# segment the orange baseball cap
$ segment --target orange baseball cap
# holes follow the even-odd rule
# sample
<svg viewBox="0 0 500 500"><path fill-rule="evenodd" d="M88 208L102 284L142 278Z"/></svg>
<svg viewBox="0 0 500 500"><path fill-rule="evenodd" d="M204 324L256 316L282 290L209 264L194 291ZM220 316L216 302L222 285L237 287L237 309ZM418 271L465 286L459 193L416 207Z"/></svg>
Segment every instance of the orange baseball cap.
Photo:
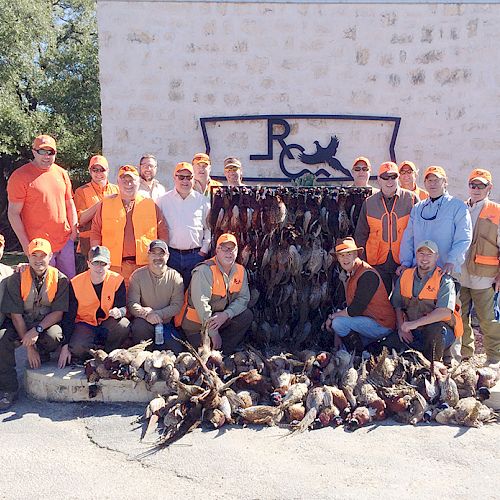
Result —
<svg viewBox="0 0 500 500"><path fill-rule="evenodd" d="M231 242L235 244L237 247L237 242L236 238L233 234L227 233L223 233L217 240L217 246L218 246L224 243Z"/></svg>
<svg viewBox="0 0 500 500"><path fill-rule="evenodd" d="M32 240L31 240L28 246L28 254L30 255L37 251L41 251L45 253L47 255L52 252L51 246L50 242L45 239L41 238L36 238Z"/></svg>
<svg viewBox="0 0 500 500"><path fill-rule="evenodd" d="M194 171L192 166L191 163L185 162L179 162L175 167L174 171L174 175L178 172L182 170L187 170L192 174L194 175Z"/></svg>
<svg viewBox="0 0 500 500"><path fill-rule="evenodd" d="M479 169L474 169L469 176L469 182L473 180L478 180L484 184L487 185L492 183L492 176L490 172L484 169L481 169L477 168Z"/></svg>
<svg viewBox="0 0 500 500"><path fill-rule="evenodd" d="M417 172L417 169L414 163L410 161L404 161L400 163L398 168L399 172L400 172L403 167L406 166L410 167L411 168L413 172Z"/></svg>
<svg viewBox="0 0 500 500"><path fill-rule="evenodd" d="M195 154L192 160L192 164L199 163L205 163L209 165L211 163L210 160L209 155L208 155L204 153L199 153Z"/></svg>
<svg viewBox="0 0 500 500"><path fill-rule="evenodd" d="M134 166L128 165L123 165L125 166L121 166L118 172L118 177L120 177L124 175L128 175L139 178L139 174L137 170Z"/></svg>
<svg viewBox="0 0 500 500"><path fill-rule="evenodd" d="M51 149L57 152L56 142L54 138L48 135L40 135L35 138L33 142L32 147L34 150L41 149Z"/></svg>
<svg viewBox="0 0 500 500"><path fill-rule="evenodd" d="M379 168L378 175L379 176L385 173L394 173L399 175L399 172L397 164L393 162L388 161L382 163Z"/></svg>
<svg viewBox="0 0 500 500"><path fill-rule="evenodd" d="M101 166L107 170L109 170L109 167L107 159L104 156L100 155L95 155L90 159L89 164L89 169L96 164Z"/></svg>
<svg viewBox="0 0 500 500"><path fill-rule="evenodd" d="M340 240L340 242L335 247L335 252L339 254L355 251L362 250L364 249L362 247L358 247L355 241L352 237L347 237Z"/></svg>
<svg viewBox="0 0 500 500"><path fill-rule="evenodd" d="M362 162L366 164L370 169L370 170L372 169L371 164L371 163L368 158L367 158L363 156L358 156L354 161L352 166L354 167L358 162Z"/></svg>
<svg viewBox="0 0 500 500"><path fill-rule="evenodd" d="M437 177L447 179L447 176L445 170L440 166L429 166L425 171L424 176L424 180L428 175L433 174Z"/></svg>

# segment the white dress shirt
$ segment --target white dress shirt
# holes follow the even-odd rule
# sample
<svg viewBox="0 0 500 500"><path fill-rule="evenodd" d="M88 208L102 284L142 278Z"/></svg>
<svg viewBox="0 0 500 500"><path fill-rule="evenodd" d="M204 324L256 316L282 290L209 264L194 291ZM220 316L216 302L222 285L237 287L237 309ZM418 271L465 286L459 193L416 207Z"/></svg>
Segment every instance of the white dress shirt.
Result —
<svg viewBox="0 0 500 500"><path fill-rule="evenodd" d="M208 254L210 249L211 237L211 233L207 223L207 216L209 211L210 205L207 198L193 189L185 199L182 198L175 188L174 188L158 199L157 204L164 216L169 230L169 247L180 250L186 250L200 248L202 252Z"/></svg>
<svg viewBox="0 0 500 500"><path fill-rule="evenodd" d="M157 204L158 199L166 193L166 189L157 179L153 179L151 189L145 181L141 178L139 187L138 194L146 198L152 198Z"/></svg>

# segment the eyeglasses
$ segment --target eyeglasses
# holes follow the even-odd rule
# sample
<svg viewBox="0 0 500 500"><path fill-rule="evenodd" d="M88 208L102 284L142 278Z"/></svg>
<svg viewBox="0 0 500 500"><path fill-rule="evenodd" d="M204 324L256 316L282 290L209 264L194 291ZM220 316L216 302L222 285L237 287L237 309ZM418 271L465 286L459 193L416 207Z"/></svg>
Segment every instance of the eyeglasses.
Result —
<svg viewBox="0 0 500 500"><path fill-rule="evenodd" d="M380 177L381 179L386 181L389 180L396 180L398 178L398 174L393 174L385 175L387 174L382 174Z"/></svg>
<svg viewBox="0 0 500 500"><path fill-rule="evenodd" d="M472 189L477 189L481 190L485 189L488 185L486 185L482 183L476 184L478 183L469 183L469 188Z"/></svg>
<svg viewBox="0 0 500 500"><path fill-rule="evenodd" d="M225 172L226 171L235 172L239 170L241 170L237 167L229 166L231 167L224 167Z"/></svg>
<svg viewBox="0 0 500 500"><path fill-rule="evenodd" d="M95 262L91 262L90 264L95 267L104 267L108 265L106 262L100 261L93 261Z"/></svg>
<svg viewBox="0 0 500 500"><path fill-rule="evenodd" d="M188 175L176 174L176 176L180 181L185 180L192 180L193 178L193 176L192 175Z"/></svg>
<svg viewBox="0 0 500 500"><path fill-rule="evenodd" d="M103 173L107 170L103 169L96 168L92 168L89 170L93 173Z"/></svg>
<svg viewBox="0 0 500 500"><path fill-rule="evenodd" d="M237 247L235 246L225 246L221 245L217 248L223 252L227 253L231 253L237 250Z"/></svg>
<svg viewBox="0 0 500 500"><path fill-rule="evenodd" d="M362 171L366 172L370 170L370 168L365 166L366 167L353 167L353 171L360 172L358 171Z"/></svg>
<svg viewBox="0 0 500 500"><path fill-rule="evenodd" d="M412 174L413 172L413 170L411 169L403 169L398 172L402 175L405 174Z"/></svg>
<svg viewBox="0 0 500 500"><path fill-rule="evenodd" d="M425 216L424 215L424 210L428 207L432 206L433 202L429 199L425 202L423 206L420 214L422 219L426 220L427 221L431 221L436 219L439 211L441 207L443 199L443 197L441 197L437 206L437 208L435 214L429 217Z"/></svg>
<svg viewBox="0 0 500 500"><path fill-rule="evenodd" d="M53 150L47 149L39 149L34 151L39 155L44 156L54 155L57 153Z"/></svg>

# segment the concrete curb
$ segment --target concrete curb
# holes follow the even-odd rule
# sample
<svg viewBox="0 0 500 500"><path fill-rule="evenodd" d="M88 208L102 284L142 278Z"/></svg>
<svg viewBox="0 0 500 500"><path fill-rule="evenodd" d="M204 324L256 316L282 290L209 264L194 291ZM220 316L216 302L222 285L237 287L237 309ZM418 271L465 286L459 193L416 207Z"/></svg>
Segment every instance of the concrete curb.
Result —
<svg viewBox="0 0 500 500"><path fill-rule="evenodd" d="M83 368L75 368L69 367L59 370L55 362L44 363L41 368L35 370L27 368L25 376L25 389L28 395L36 399L61 402L95 401L100 402L148 402L159 394L165 394L169 392L164 381L160 381L154 384L151 391L147 389L144 380L137 383L130 380L99 380L98 385L99 389L95 398L89 398L88 383Z"/></svg>

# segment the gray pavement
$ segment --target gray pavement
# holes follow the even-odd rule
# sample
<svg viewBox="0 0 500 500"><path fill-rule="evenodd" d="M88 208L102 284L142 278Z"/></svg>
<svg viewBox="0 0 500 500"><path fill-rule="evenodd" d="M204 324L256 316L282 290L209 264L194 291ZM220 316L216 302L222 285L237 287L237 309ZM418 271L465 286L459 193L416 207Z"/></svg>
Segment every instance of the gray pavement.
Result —
<svg viewBox="0 0 500 500"><path fill-rule="evenodd" d="M288 437L286 429L227 427L220 431L196 430L171 447L140 460L136 457L152 447L154 436L146 443L140 443L141 428L132 422L143 410L143 405L130 404L74 403L55 403L35 401L23 395L12 411L0 414L0 498L13 499L40 498L108 498L113 499L152 498L171 498L181 495L187 498L381 498L399 498L403 495L412 498L499 498L500 484L500 425L494 424L476 430L434 425L402 426L390 421L349 433L340 428L316 430L296 437Z"/></svg>

